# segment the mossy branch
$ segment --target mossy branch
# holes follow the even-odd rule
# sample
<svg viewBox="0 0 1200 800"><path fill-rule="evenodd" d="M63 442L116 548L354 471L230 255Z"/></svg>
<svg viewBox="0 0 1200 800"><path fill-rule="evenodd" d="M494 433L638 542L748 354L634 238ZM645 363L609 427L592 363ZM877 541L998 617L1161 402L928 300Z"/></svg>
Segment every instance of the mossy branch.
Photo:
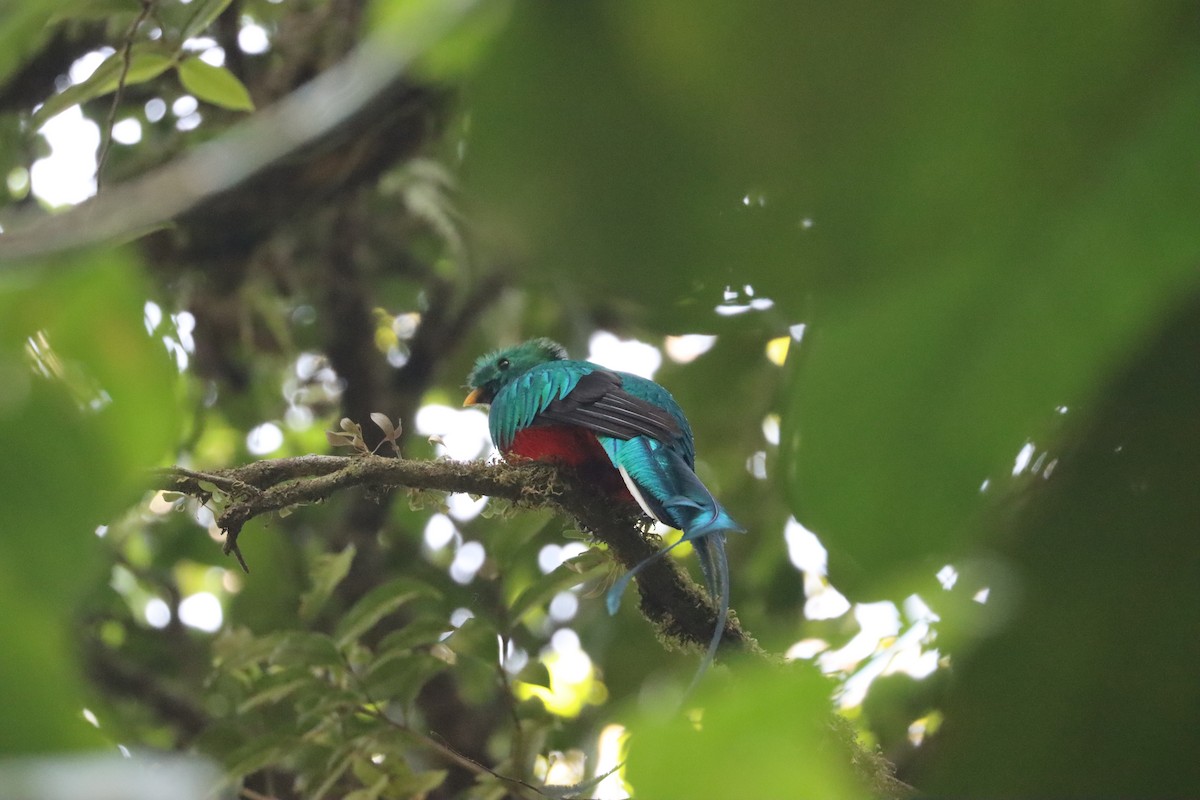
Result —
<svg viewBox="0 0 1200 800"><path fill-rule="evenodd" d="M224 551L235 556L246 569L237 540L245 524L255 517L286 508L325 500L339 491L359 487L376 492L402 488L499 497L525 508L549 508L576 519L580 527L602 541L625 568L630 568L655 552L657 547L643 535L636 513L612 503L567 472L548 465L414 460L364 454L350 457L317 455L265 460L205 473L174 467L161 471L155 487L207 500L211 493L205 483L228 495L231 501L216 520L226 536ZM718 615L706 594L668 557L652 561L640 571L636 579L642 611L666 638L705 647L710 638ZM759 653L759 648L731 610L722 642L727 645Z"/></svg>
<svg viewBox="0 0 1200 800"><path fill-rule="evenodd" d="M216 522L226 533L225 553L233 554L246 567L236 541L245 523L258 516L293 506L323 501L341 490L357 487L374 492L402 489L428 490L504 498L520 508L547 508L571 517L603 544L625 568L630 568L655 552L658 546L643 534L637 513L608 501L568 471L532 462L519 464L415 460L364 454L349 457L316 455L264 460L204 473L173 466L160 472L155 487L207 500L214 486L231 499ZM658 558L643 568L636 578L642 613L654 624L663 638L704 650L716 623L716 611L706 594L669 558ZM835 716L837 735L848 743L854 755L853 767L878 797L903 798L913 795L913 790L893 777L893 768L876 752L862 747L845 721ZM722 645L764 656L757 643L742 627L731 609Z"/></svg>

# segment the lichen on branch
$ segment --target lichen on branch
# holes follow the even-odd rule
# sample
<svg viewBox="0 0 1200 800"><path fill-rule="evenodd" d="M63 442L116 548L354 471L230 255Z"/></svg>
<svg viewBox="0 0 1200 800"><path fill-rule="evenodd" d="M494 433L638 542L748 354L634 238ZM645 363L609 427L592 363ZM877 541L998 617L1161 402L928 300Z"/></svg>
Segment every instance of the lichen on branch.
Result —
<svg viewBox="0 0 1200 800"><path fill-rule="evenodd" d="M208 501L215 488L230 498L216 522L226 535L224 553L233 555L248 572L237 541L245 524L257 516L324 500L345 489L360 488L377 492L399 489L429 490L501 498L523 508L549 508L572 518L604 545L627 570L654 553L657 546L644 535L639 517L624 507L609 502L568 471L538 463L498 463L415 460L362 454L354 456L313 455L263 460L236 467L204 472L172 467L159 472L154 487ZM645 566L636 577L641 610L667 640L704 647L710 639L718 615L708 597L670 558L657 558ZM724 633L723 644L757 652L757 642L744 631L732 610Z"/></svg>

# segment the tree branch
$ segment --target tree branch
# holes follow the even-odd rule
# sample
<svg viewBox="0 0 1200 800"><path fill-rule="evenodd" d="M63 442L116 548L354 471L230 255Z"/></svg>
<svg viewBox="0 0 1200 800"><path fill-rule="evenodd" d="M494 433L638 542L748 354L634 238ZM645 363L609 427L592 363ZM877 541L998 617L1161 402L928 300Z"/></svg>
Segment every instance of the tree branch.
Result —
<svg viewBox="0 0 1200 800"><path fill-rule="evenodd" d="M606 545L620 563L630 569L658 549L641 532L637 513L608 501L568 471L533 462L513 464L497 463L412 460L365 455L351 457L311 455L259 461L233 468L200 473L174 466L159 472L154 487L207 500L212 494L202 483L228 494L232 502L217 520L227 536L225 551L237 554L236 541L245 523L257 516L291 506L321 501L342 490L357 487L377 493L399 488L464 493L502 498L524 508L549 508L571 517ZM651 561L636 577L642 612L666 640L706 648L718 615L707 595L667 557ZM895 779L891 765L877 751L862 747L848 721L834 714L834 731L852 749L854 770L880 797L905 798L913 796L912 788ZM731 608L721 645L763 655L760 646L742 627Z"/></svg>
<svg viewBox="0 0 1200 800"><path fill-rule="evenodd" d="M245 568L237 542L244 525L255 517L285 508L322 501L340 491L357 486L376 492L402 488L482 495L505 499L525 508L550 508L569 516L607 546L620 563L629 569L654 553L657 547L642 535L635 513L609 502L572 475L548 465L412 460L365 455L352 457L313 455L260 461L242 466L202 473L175 467L160 471L155 487L207 500L212 492L203 485L215 486L230 497L230 503L216 521L226 534L225 553L234 555ZM636 578L643 614L669 639L705 647L718 617L708 597L668 558L658 558L643 568ZM722 643L759 653L756 641L744 630L731 610Z"/></svg>
<svg viewBox="0 0 1200 800"><path fill-rule="evenodd" d="M21 267L24 259L41 258L86 246L131 238L196 209L219 195L229 193L286 157L318 142L372 105L390 103L408 67L469 14L479 0L458 0L429 6L429 13L417 16L401 30L387 29L358 47L350 56L277 103L257 113L218 138L143 177L105 191L104 195L59 214L48 214L33 208L4 220L4 236L0 238L0 272ZM342 148L347 155L353 155L353 148Z"/></svg>

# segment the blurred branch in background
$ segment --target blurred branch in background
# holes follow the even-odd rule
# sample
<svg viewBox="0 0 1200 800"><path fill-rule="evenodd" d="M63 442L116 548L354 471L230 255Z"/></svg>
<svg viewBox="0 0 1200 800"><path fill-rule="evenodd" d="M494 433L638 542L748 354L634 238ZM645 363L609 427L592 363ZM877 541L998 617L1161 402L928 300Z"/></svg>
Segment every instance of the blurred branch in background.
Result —
<svg viewBox="0 0 1200 800"><path fill-rule="evenodd" d="M318 75L308 84L224 134L218 140L204 144L150 174L107 190L103 195L60 214L48 215L40 210L26 209L3 220L4 233L0 238L0 269L16 267L23 260L45 257L68 250L137 237L231 193L267 169L306 150L329 151L353 158L362 155L361 144L353 140L367 118L389 118L405 112L404 96L413 90L405 75L411 64L469 12L475 0L430 4L428 12L417 16L401 31L392 31L365 42L342 63ZM323 171L286 188L290 191L328 191L339 182ZM370 158L353 168L371 170ZM397 143L387 139L389 150Z"/></svg>

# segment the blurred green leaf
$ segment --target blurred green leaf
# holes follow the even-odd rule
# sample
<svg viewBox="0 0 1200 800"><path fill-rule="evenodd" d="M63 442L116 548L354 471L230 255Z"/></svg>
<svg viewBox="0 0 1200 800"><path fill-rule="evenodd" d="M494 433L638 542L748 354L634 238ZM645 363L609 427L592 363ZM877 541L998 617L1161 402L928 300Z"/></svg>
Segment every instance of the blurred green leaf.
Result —
<svg viewBox="0 0 1200 800"><path fill-rule="evenodd" d="M269 660L272 665L284 667L329 667L342 666L344 662L342 656L330 637L322 633L306 631L292 631L283 634L277 647L272 650Z"/></svg>
<svg viewBox="0 0 1200 800"><path fill-rule="evenodd" d="M509 609L509 622L513 625L518 624L529 611L548 602L558 593L583 583L600 578L612 570L612 562L606 551L597 548L592 548L576 557L569 559L550 572L538 578L522 591Z"/></svg>
<svg viewBox="0 0 1200 800"><path fill-rule="evenodd" d="M6 596L0 598L0 638L10 643L0 681L0 706L11 709L36 707L33 716L4 716L11 724L0 721L0 752L51 750L92 740L92 734L78 725L82 701L67 642L67 615L91 579L100 576L104 561L94 531L143 494L144 470L162 461L173 442L176 428L175 371L160 343L147 336L141 323L146 292L128 254L99 251L27 267L39 280L0 281L0 453L0 500L6 510L0 552Z"/></svg>
<svg viewBox="0 0 1200 800"><path fill-rule="evenodd" d="M61 23L74 20L125 18L132 20L138 11L138 7L127 0L62 0L54 4L58 10L50 22L55 23Z"/></svg>
<svg viewBox="0 0 1200 800"><path fill-rule="evenodd" d="M277 703L313 685L317 679L302 666L267 675L255 685L255 691L237 706L238 713L243 714L262 706Z"/></svg>
<svg viewBox="0 0 1200 800"><path fill-rule="evenodd" d="M813 212L800 197L812 168L803 140L811 117L798 76L807 75L813 56L806 48L816 13L802 4L715 6L698 16L689 3L677 2L625 5L588 3L516 4L512 21L487 61L470 78L472 141L464 172L481 224L514 251L538 279L564 291L569 285L582 296L621 297L649 328L672 333L710 331L721 321L714 313L726 286L752 284L792 315L800 307L801 293L783 291L805 277L802 218ZM512 86L538 87L514 95Z"/></svg>
<svg viewBox="0 0 1200 800"><path fill-rule="evenodd" d="M421 797L441 786L445 781L448 774L447 770L428 770L421 772L413 773L398 780L393 780L389 785L389 790L393 792L398 796L404 796Z"/></svg>
<svg viewBox="0 0 1200 800"><path fill-rule="evenodd" d="M192 57L179 62L176 67L182 86L199 99L217 106L237 111L254 111L254 104L245 86L234 74L224 67L213 66L196 57Z"/></svg>
<svg viewBox="0 0 1200 800"><path fill-rule="evenodd" d="M355 759L351 748L342 747L334 758L330 759L330 767L325 771L324 780L312 790L312 800L322 800L340 778L353 764Z"/></svg>
<svg viewBox="0 0 1200 800"><path fill-rule="evenodd" d="M664 713L663 709L645 713L631 725L626 775L636 796L704 798L758 797L827 800L870 797L850 771L850 750L830 729L829 682L808 666L783 668L743 663L726 681L708 682L690 704L700 710L686 714Z"/></svg>
<svg viewBox="0 0 1200 800"><path fill-rule="evenodd" d="M173 360L159 341L148 336L143 326L143 309L148 293L137 271L137 262L128 251L96 251L47 262L38 284L8 292L0 285L0 334L6 347L25 349L28 341L44 341L49 346L43 366L53 372L47 380L34 380L32 391L47 393L46 401L71 406L61 411L56 425L47 426L38 451L48 457L60 446L97 448L84 459L77 448L74 461L89 464L88 475L77 475L76 480L90 479L108 488L104 510L90 512L97 523L127 505L144 484L143 470L162 462L174 443L179 426L179 411L175 404L180 380ZM42 493L56 494L54 487L45 486Z"/></svg>
<svg viewBox="0 0 1200 800"><path fill-rule="evenodd" d="M445 621L433 619L416 619L405 625L402 629L390 633L381 640L377 648L380 659L410 650L414 647L431 644L440 640L445 633L451 629L450 624Z"/></svg>
<svg viewBox="0 0 1200 800"><path fill-rule="evenodd" d="M395 703L404 708L410 704L424 685L435 676L450 667L446 662L425 652L413 652L403 657L391 658L374 662L362 678L362 689L371 700L378 703Z"/></svg>
<svg viewBox="0 0 1200 800"><path fill-rule="evenodd" d="M110 93L117 89L124 72L124 86L132 86L153 80L172 66L175 58L164 43L147 41L134 44L131 50L128 72L125 67L124 53L120 51L111 55L84 81L73 85L47 99L38 111L34 113L31 124L36 129L49 119L67 108Z"/></svg>
<svg viewBox="0 0 1200 800"><path fill-rule="evenodd" d="M286 757L294 745L294 737L287 734L273 734L257 737L245 745L231 756L227 768L231 774L240 775L252 774Z"/></svg>
<svg viewBox="0 0 1200 800"><path fill-rule="evenodd" d="M973 523L1011 482L1019 451L1029 443L1038 448L1059 427L1060 410L1086 411L1103 379L1180 294L1196 290L1200 232L1187 210L1200 203L1200 186L1177 167L1200 160L1200 141L1190 133L1200 125L1200 55L1167 13L1145 14L1132 6L1095 17L1089 4L1055 4L1029 9L952 6L938 13L938 36L919 32L927 14L884 14L845 38L831 36L833 19L813 17L801 48L825 65L805 82L826 99L830 121L805 149L816 234L809 255L818 266L804 283L815 299L792 371L780 456L794 512L832 544L832 579L843 588L875 592L899 570L936 569L961 547ZM1049 47L1028 47L1036 32L1049 37Z"/></svg>
<svg viewBox="0 0 1200 800"><path fill-rule="evenodd" d="M362 782L365 788L346 796L346 800L370 800L381 795L385 788L389 797L421 797L441 785L448 773L444 770L436 770L418 773L413 772L403 758L386 758L381 767L364 758L356 759L352 767L355 777ZM378 745L382 750L382 742Z"/></svg>
<svg viewBox="0 0 1200 800"><path fill-rule="evenodd" d="M969 529L984 480L1001 483L1024 444L1054 431L1060 405L1078 409L1172 297L1195 288L1200 234L1189 213L1200 201L1200 188L1178 164L1200 160L1197 62L1183 3L1160 9L1114 8L1100 15L1082 1L1023 10L938 3L914 9L809 5L730 7L702 16L671 2L630 6L581 3L519 6L489 60L471 80L473 138L464 169L478 219L543 282L581 296L620 297L647 327L664 332L765 328L778 334L803 321L806 335L793 353L780 462L794 512L834 549L833 578L852 590L877 593L897 570L937 568ZM714 314L728 285L746 313L733 319ZM763 309L751 310L746 285ZM512 86L537 86L514 97Z"/></svg>
<svg viewBox="0 0 1200 800"><path fill-rule="evenodd" d="M495 2L479 3L452 29L429 46L415 70L423 76L438 80L461 78L462 74L481 60L495 36L502 30L509 17L512 3L505 0ZM393 37L422 24L432 15L436 16L437 0L382 0L371 4L369 10L371 26L383 37Z"/></svg>
<svg viewBox="0 0 1200 800"><path fill-rule="evenodd" d="M225 629L214 639L213 650L217 665L224 671L237 671L266 660L280 645L287 633L283 632L265 636L257 637L245 627L231 627Z"/></svg>
<svg viewBox="0 0 1200 800"><path fill-rule="evenodd" d="M259 520L254 520L246 526L238 543L253 571L252 580L247 580L242 590L231 600L232 611L238 621L256 633L263 634L294 626L303 592L307 589L307 566L299 549L277 526L268 527ZM260 564L271 568L254 568Z"/></svg>
<svg viewBox="0 0 1200 800"><path fill-rule="evenodd" d="M0 5L0 85L4 84L9 76L32 54L45 42L45 31L47 24L59 9L59 2L46 0L1 0Z"/></svg>
<svg viewBox="0 0 1200 800"><path fill-rule="evenodd" d="M104 737L82 717L83 703L78 674L71 657L73 649L61 616L50 606L40 603L36 597L23 594L19 589L20 583L13 574L16 564L6 559L0 562L0 638L5 644L5 657L0 659L0 700L5 711L0 720L0 757L50 752L103 745Z"/></svg>
<svg viewBox="0 0 1200 800"><path fill-rule="evenodd" d="M989 579L988 601L969 612L951 605L945 612L945 643L956 654L949 696L944 702L945 722L926 752L919 753L918 785L933 796L979 795L1015 797L1187 797L1200 782L1195 716L1200 700L1195 664L1200 663L1200 598L1194 588L1200 571L1200 506L1194 495L1200 479L1200 426L1195 423L1200 387L1200 303L1193 298L1126 372L1107 387L1093 417L1050 446L1056 465L1049 477L1031 477L1012 516L999 519L989 540L994 571L1008 574L1007 585ZM977 583L964 587L969 597Z"/></svg>
<svg viewBox="0 0 1200 800"><path fill-rule="evenodd" d="M311 570L312 588L301 597L299 614L302 620L311 621L324 606L333 592L348 573L356 553L356 548L351 544L338 553L325 553L317 557Z"/></svg>
<svg viewBox="0 0 1200 800"><path fill-rule="evenodd" d="M419 598L437 599L441 594L429 585L416 579L405 577L375 588L360 600L340 621L334 633L334 640L339 648L343 648L356 640L386 616L396 611L403 605Z"/></svg>
<svg viewBox="0 0 1200 800"><path fill-rule="evenodd" d="M389 776L385 775L380 775L374 783L368 787L354 791L344 796L344 800L377 800L385 789L389 788Z"/></svg>
<svg viewBox="0 0 1200 800"><path fill-rule="evenodd" d="M191 7L192 15L182 30L180 37L181 41L185 41L203 33L220 15L231 4L232 0L197 0Z"/></svg>
<svg viewBox="0 0 1200 800"><path fill-rule="evenodd" d="M497 632L494 625L481 617L472 617L461 624L444 640L444 644L457 655L471 657L494 663L497 656Z"/></svg>

